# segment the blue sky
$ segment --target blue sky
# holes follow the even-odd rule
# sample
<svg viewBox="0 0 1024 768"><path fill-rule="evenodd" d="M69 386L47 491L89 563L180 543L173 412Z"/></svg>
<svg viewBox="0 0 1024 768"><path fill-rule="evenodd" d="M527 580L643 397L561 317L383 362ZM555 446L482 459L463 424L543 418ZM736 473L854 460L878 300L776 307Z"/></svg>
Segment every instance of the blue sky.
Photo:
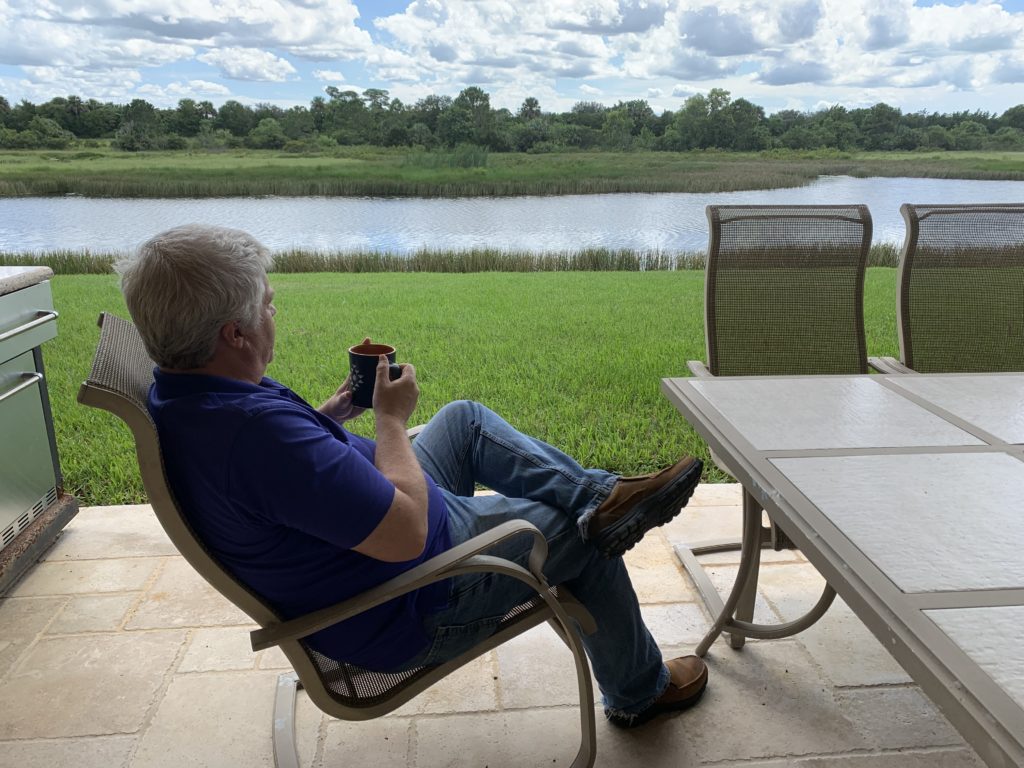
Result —
<svg viewBox="0 0 1024 768"><path fill-rule="evenodd" d="M537 97L545 110L566 110L579 101L614 102L644 97L658 111L678 108L687 96L720 87L774 111L787 108L810 110L837 103L856 108L884 101L907 111L1004 110L1024 101L1024 0L563 0L115 0L0 0L0 93L12 103L25 99L36 102L70 94L122 103L141 97L161 106L172 106L181 98L305 105L330 85L345 89L383 88L408 103L432 93L454 95L469 84L489 92L493 106L516 110L526 96Z"/></svg>

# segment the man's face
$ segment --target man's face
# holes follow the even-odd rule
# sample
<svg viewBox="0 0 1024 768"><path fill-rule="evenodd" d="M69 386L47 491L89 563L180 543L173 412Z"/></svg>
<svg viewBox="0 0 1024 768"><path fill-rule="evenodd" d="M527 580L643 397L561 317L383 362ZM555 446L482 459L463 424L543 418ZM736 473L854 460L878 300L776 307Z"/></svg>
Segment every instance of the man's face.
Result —
<svg viewBox="0 0 1024 768"><path fill-rule="evenodd" d="M253 346L265 368L273 359L275 339L275 322L276 308L273 303L275 293L273 288L265 277L265 286L264 303L261 314L260 324L254 331L252 335Z"/></svg>

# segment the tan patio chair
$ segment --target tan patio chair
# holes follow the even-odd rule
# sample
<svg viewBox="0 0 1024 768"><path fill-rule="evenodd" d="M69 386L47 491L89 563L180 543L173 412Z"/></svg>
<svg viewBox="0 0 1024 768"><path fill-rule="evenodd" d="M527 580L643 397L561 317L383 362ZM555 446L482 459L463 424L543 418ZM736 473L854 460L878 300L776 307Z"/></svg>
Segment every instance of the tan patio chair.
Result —
<svg viewBox="0 0 1024 768"><path fill-rule="evenodd" d="M864 277L872 233L872 219L865 205L711 205L706 208L709 225L709 242L705 275L705 320L707 363L689 360L688 367L695 376L854 374L868 372L863 315ZM712 614L717 616L724 604L695 556L740 549L739 540L717 540L677 546L676 552ZM773 522L761 528L760 544L778 549L794 546ZM758 573L755 566L748 589L736 610L736 619L750 622ZM749 494L743 493L745 511L759 505ZM730 634L730 645L742 648L744 636ZM724 472L733 474L714 453L711 457Z"/></svg>
<svg viewBox="0 0 1024 768"><path fill-rule="evenodd" d="M901 205L906 231L897 280L897 302L900 360L890 357L870 359L871 366L886 373L989 372L1024 371L1024 203L983 205Z"/></svg>
<svg viewBox="0 0 1024 768"><path fill-rule="evenodd" d="M78 394L80 403L108 410L126 422L133 433L143 482L154 512L173 544L206 581L261 626L250 634L254 652L278 645L294 669L278 679L273 725L275 764L280 768L298 768L294 729L295 700L298 686L304 688L315 705L329 715L346 720L367 720L390 712L469 661L546 620L573 653L580 700L581 743L572 768L592 768L596 756L595 715L589 666L575 623L588 633L596 630L591 616L565 589L549 588L542 573L548 545L538 529L526 521L507 523L458 546L367 592L338 604L285 622L274 609L229 574L197 539L168 486L156 431L146 406L154 365L132 323L105 313L100 318L101 334L91 373ZM536 597L507 613L495 634L459 658L446 663L395 674L373 672L327 658L304 644L302 638L417 588L456 575L484 571L495 572L528 584L538 592ZM481 554L496 544L517 534L534 537L528 569L502 558Z"/></svg>

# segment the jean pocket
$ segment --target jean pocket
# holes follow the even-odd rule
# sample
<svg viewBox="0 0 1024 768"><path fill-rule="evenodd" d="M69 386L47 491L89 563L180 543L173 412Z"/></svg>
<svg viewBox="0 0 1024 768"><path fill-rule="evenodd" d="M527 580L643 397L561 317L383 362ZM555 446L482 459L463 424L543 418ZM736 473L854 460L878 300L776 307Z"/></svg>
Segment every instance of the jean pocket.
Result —
<svg viewBox="0 0 1024 768"><path fill-rule="evenodd" d="M494 634L503 617L495 616L476 620L467 624L438 626L434 634L433 642L424 662L427 665L439 664L450 660L469 650L487 638Z"/></svg>

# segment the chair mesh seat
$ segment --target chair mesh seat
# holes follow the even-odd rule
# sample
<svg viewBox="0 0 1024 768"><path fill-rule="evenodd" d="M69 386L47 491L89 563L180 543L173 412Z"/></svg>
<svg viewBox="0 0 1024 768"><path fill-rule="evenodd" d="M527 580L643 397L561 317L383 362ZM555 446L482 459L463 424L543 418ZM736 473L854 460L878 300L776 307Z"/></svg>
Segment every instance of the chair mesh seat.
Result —
<svg viewBox="0 0 1024 768"><path fill-rule="evenodd" d="M423 666L400 672L388 673L368 670L330 658L302 644L312 659L325 687L338 702L353 708L369 707L390 698L398 691L413 684L433 670L434 666ZM538 596L511 609L497 625L496 633L545 609L545 602ZM552 592L557 598L557 588L552 588Z"/></svg>
<svg viewBox="0 0 1024 768"><path fill-rule="evenodd" d="M921 373L949 372L1024 371L1024 204L935 206L906 204L900 209L908 226L898 285L901 357L905 365Z"/></svg>
<svg viewBox="0 0 1024 768"><path fill-rule="evenodd" d="M866 345L863 327L863 280L871 234L871 218L865 206L707 206L710 233L705 292L705 307L709 370L715 376L862 373L867 371Z"/></svg>

